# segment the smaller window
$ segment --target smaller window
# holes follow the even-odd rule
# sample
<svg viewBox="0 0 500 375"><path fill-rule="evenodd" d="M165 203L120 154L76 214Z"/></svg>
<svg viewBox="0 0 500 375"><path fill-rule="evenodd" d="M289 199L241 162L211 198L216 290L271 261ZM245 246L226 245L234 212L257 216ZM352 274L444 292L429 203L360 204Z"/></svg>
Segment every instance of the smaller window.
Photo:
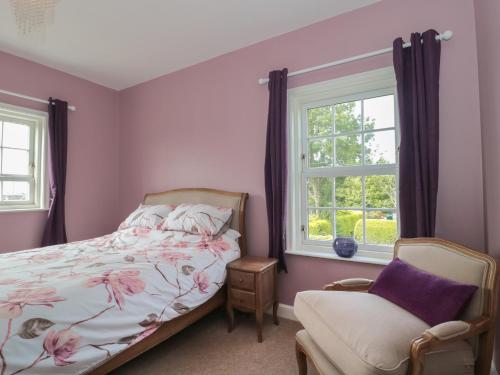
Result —
<svg viewBox="0 0 500 375"><path fill-rule="evenodd" d="M46 113L0 103L0 211L8 211L24 209L45 209L47 203L45 184L46 126L47 118Z"/></svg>

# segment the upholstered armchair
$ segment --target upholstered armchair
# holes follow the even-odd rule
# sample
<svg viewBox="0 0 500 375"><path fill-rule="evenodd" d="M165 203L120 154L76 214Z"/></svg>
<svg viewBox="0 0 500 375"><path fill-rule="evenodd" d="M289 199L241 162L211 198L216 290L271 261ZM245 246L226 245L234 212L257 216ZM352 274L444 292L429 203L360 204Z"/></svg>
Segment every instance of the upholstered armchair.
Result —
<svg viewBox="0 0 500 375"><path fill-rule="evenodd" d="M295 315L305 328L296 334L296 352L300 375L306 375L308 361L321 375L365 375L372 374L451 375L470 374L485 375L489 374L492 357L497 301L497 269L495 260L489 256L445 240L426 238L399 240L395 246L394 257L432 274L466 284L478 285L477 290L457 321L450 321L431 327L426 323L400 307L374 294L366 293L374 282L366 279L347 279L326 285L323 291L306 291L297 294L294 306Z"/></svg>

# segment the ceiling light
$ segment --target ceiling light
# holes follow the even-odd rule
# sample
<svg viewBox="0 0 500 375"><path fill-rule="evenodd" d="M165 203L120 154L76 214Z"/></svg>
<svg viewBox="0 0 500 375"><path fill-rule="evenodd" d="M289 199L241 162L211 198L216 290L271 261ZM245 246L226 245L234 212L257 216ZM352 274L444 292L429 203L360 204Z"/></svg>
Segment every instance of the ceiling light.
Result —
<svg viewBox="0 0 500 375"><path fill-rule="evenodd" d="M54 17L54 9L59 0L9 0L15 17L18 30L21 35L25 35L37 33L41 33L44 34L48 25L53 23Z"/></svg>

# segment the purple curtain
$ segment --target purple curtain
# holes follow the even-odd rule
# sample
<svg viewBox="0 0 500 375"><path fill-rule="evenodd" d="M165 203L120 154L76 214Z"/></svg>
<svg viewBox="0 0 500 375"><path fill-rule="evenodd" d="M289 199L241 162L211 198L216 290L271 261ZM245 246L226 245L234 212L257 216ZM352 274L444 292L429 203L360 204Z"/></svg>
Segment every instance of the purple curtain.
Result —
<svg viewBox="0 0 500 375"><path fill-rule="evenodd" d="M287 107L287 76L288 70L286 69L273 71L269 73L269 104L267 129L265 165L265 184L267 211L269 234L269 257L276 258L279 260L278 266L280 270L287 271L284 255L285 247L285 223L286 201L287 166L287 133L286 129Z"/></svg>
<svg viewBox="0 0 500 375"><path fill-rule="evenodd" d="M49 164L50 201L48 218L42 240L42 246L48 246L67 242L65 223L65 200L66 178L68 127L67 122L68 103L60 100L50 98L48 107L49 117L48 132Z"/></svg>
<svg viewBox="0 0 500 375"><path fill-rule="evenodd" d="M433 30L428 30L421 35L417 33L411 34L411 48L403 48L403 41L400 37L394 41L394 65L396 74L400 123L400 136L401 140L399 158L399 197L401 237L405 238L418 237L433 237L435 233L435 223L438 182L439 144L439 97L440 41L435 39L437 32Z"/></svg>

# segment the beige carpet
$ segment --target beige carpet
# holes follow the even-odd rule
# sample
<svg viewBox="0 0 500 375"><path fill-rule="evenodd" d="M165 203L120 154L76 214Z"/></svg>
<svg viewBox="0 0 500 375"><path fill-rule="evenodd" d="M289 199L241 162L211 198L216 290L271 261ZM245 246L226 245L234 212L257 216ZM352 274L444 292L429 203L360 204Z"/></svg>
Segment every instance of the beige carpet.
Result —
<svg viewBox="0 0 500 375"><path fill-rule="evenodd" d="M111 375L132 375L167 374L179 375L206 374L214 375L225 374L266 374L279 375L298 374L295 356L295 332L302 328L297 322L281 319L279 326L272 325L272 318L266 314L263 330L263 343L257 343L254 318L250 315L237 313L235 330L231 333L227 332L226 318L222 311L216 311L168 340L114 371Z"/></svg>

